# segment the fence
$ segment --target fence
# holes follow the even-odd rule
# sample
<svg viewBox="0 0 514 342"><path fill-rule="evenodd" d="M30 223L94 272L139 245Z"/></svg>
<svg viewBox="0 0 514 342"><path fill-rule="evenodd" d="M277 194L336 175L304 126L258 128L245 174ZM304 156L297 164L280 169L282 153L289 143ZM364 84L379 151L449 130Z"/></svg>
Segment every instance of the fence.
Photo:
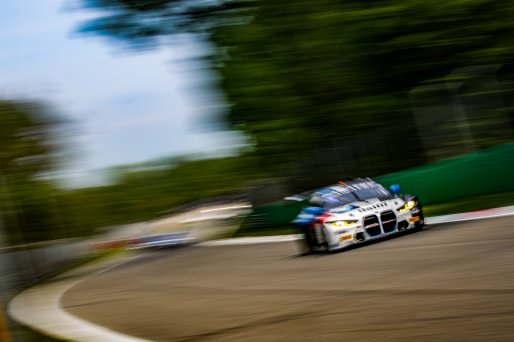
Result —
<svg viewBox="0 0 514 342"><path fill-rule="evenodd" d="M15 292L30 286L36 283L48 275L56 272L63 268L68 264L73 262L79 257L85 255L91 251L90 246L90 242L85 240L71 240L65 240L51 241L29 245L3 248L0 249L0 286L4 295L11 292Z"/></svg>

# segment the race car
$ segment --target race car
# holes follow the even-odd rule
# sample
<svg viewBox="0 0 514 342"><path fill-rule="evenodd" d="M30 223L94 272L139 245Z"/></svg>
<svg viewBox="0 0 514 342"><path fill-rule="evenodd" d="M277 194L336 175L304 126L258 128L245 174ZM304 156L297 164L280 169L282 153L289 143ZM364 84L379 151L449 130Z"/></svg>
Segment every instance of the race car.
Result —
<svg viewBox="0 0 514 342"><path fill-rule="evenodd" d="M421 205L417 196L413 195L402 195L400 186L396 184L387 189L380 184L369 178L358 178L341 182L337 184L313 191L307 198L307 205L293 222L304 237L302 244L311 252L320 251L334 251L357 244L391 235L406 230L422 230L425 221Z"/></svg>
<svg viewBox="0 0 514 342"><path fill-rule="evenodd" d="M184 231L178 232L173 232L150 235L143 236L139 238L134 240L132 244L128 245L128 249L135 250L165 248L184 246L192 244L196 242L196 238L192 236L190 232Z"/></svg>

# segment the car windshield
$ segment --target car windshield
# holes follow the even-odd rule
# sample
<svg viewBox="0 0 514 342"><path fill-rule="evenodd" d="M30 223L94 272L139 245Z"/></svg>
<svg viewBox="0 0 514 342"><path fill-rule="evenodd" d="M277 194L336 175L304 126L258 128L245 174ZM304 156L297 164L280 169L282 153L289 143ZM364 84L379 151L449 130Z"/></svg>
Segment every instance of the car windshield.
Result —
<svg viewBox="0 0 514 342"><path fill-rule="evenodd" d="M311 197L310 204L313 205L321 206L326 209L330 209L346 205L357 200L357 198L349 191L345 189L338 190L330 188L326 188L314 193Z"/></svg>
<svg viewBox="0 0 514 342"><path fill-rule="evenodd" d="M381 186L377 184L377 185L372 187L360 189L355 190L353 193L359 200L366 200L374 198L377 198L382 201L386 200L391 198L391 194L386 189Z"/></svg>
<svg viewBox="0 0 514 342"><path fill-rule="evenodd" d="M310 201L310 205L320 206L328 210L346 205L356 201L364 201L377 198L380 200L386 200L392 198L392 194L381 185L372 181L363 181L361 182L351 182L350 184L344 183L334 186L322 189L312 194Z"/></svg>

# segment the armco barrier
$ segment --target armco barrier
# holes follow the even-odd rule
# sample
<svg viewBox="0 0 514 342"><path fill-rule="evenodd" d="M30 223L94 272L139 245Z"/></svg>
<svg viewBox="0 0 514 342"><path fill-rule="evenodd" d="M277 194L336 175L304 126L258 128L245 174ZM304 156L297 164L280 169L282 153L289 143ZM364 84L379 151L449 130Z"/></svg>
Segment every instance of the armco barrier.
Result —
<svg viewBox="0 0 514 342"><path fill-rule="evenodd" d="M50 274L57 272L73 262L78 258L87 254L92 250L88 240L68 239L36 243L20 246L8 247L0 249L0 287L2 290L2 296L11 291L15 292L32 285Z"/></svg>
<svg viewBox="0 0 514 342"><path fill-rule="evenodd" d="M425 205L445 202L475 196L514 191L514 143L501 145L464 155L395 173L390 174L376 178L377 181L385 185L400 184L404 193L416 193Z"/></svg>

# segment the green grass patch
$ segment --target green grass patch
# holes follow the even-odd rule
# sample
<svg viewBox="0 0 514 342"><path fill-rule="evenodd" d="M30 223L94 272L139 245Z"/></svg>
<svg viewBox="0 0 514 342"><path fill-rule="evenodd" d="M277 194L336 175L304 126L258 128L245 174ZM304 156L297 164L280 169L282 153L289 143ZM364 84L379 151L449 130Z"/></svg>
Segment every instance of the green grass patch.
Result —
<svg viewBox="0 0 514 342"><path fill-rule="evenodd" d="M12 335L14 341L33 342L65 342L68 340L54 338L54 337L47 336L23 326L17 326L13 332L13 337Z"/></svg>
<svg viewBox="0 0 514 342"><path fill-rule="evenodd" d="M425 216L434 216L452 214L499 207L505 206L514 205L514 192L507 192L496 194L479 196L443 203L428 206L424 206Z"/></svg>

